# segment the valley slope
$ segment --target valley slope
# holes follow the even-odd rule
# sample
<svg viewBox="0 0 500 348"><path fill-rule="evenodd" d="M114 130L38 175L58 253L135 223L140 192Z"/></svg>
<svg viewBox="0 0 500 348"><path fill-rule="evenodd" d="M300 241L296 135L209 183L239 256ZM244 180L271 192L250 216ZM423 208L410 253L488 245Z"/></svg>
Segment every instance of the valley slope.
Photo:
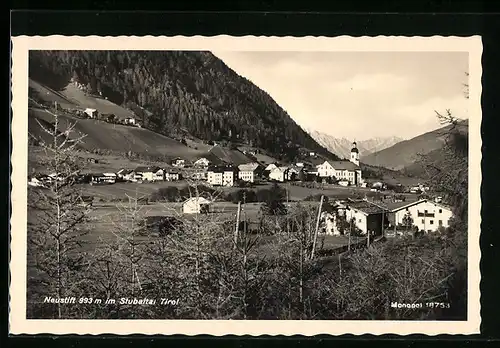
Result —
<svg viewBox="0 0 500 348"><path fill-rule="evenodd" d="M237 144L247 144L261 149L279 159L285 159L302 147L334 160L339 158L320 145L308 134L264 91L226 66L222 61L209 52L181 51L152 52L140 51L30 51L30 90L35 92L45 85L51 97L58 98L60 105L77 104L97 109L100 113L112 113L121 118L125 118L134 110L145 128L165 136L181 140L186 135L207 141L224 141Z"/></svg>
<svg viewBox="0 0 500 348"><path fill-rule="evenodd" d="M439 158L439 151L443 146L445 141L445 137L451 126L446 126L418 136L411 139L402 141L388 148L371 154L362 158L362 162L370 165L383 167L394 170L401 170L417 163L417 165L412 168L416 169L421 158L428 155L437 159ZM460 131L468 132L468 122L464 121L459 124Z"/></svg>

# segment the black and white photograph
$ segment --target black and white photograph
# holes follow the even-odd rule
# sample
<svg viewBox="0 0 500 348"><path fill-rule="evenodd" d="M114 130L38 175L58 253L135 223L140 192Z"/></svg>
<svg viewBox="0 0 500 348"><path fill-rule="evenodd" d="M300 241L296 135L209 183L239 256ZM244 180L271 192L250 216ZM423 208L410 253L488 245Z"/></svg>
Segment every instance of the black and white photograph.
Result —
<svg viewBox="0 0 500 348"><path fill-rule="evenodd" d="M470 333L479 330L480 137L481 45L480 38L320 38L227 38L119 38L61 37L13 38L13 148L12 197L11 326L20 333L43 332L70 333L162 333L306 333L434 333L445 332Z"/></svg>

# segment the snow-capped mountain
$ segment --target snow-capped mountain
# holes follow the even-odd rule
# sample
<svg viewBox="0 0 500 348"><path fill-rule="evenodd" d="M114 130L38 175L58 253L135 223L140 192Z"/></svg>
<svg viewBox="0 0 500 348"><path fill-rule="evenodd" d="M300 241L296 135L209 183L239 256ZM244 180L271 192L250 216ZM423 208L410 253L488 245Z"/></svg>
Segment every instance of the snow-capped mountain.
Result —
<svg viewBox="0 0 500 348"><path fill-rule="evenodd" d="M318 143L326 148L331 152L342 158L349 158L352 145L353 139L339 138L314 130L307 129L307 131ZM356 140L360 155L361 158L377 151L380 151L392 146L397 143L404 140L404 138L393 136L391 137L379 137L363 140Z"/></svg>

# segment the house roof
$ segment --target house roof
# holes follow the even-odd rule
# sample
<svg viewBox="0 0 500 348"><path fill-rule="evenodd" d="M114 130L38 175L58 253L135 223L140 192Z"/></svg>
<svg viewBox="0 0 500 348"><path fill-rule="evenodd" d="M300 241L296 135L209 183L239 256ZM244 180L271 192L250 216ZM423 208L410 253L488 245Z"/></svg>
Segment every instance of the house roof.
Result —
<svg viewBox="0 0 500 348"><path fill-rule="evenodd" d="M207 199L203 197L192 197L183 202L183 204L189 203L190 202L194 202L198 204L209 204L212 202Z"/></svg>
<svg viewBox="0 0 500 348"><path fill-rule="evenodd" d="M359 166L349 161L345 161L326 161L322 163L328 162L335 170L359 170L360 168Z"/></svg>
<svg viewBox="0 0 500 348"><path fill-rule="evenodd" d="M223 166L213 166L209 167L207 171L210 172L222 173L225 172L232 172L236 171L236 168L232 166L227 166L221 165Z"/></svg>
<svg viewBox="0 0 500 348"><path fill-rule="evenodd" d="M130 174L134 172L134 170L130 169L122 169L116 173L124 175L126 175Z"/></svg>
<svg viewBox="0 0 500 348"><path fill-rule="evenodd" d="M379 214L383 213L384 212L389 212L388 208L380 204L378 204L364 200L362 201L354 201L346 203L347 207L348 207L361 212L366 215Z"/></svg>
<svg viewBox="0 0 500 348"><path fill-rule="evenodd" d="M140 166L135 169L135 172L139 173L142 172L150 172L154 173L158 172L161 168L157 166Z"/></svg>
<svg viewBox="0 0 500 348"><path fill-rule="evenodd" d="M407 202L395 202L387 203L386 205L391 211L392 212L396 212L409 207L422 203L427 202L427 200L415 200L417 201Z"/></svg>
<svg viewBox="0 0 500 348"><path fill-rule="evenodd" d="M418 204L427 202L434 205L451 211L453 209L452 208L444 204L435 202L431 200L425 199L415 201L411 202L404 202L390 203L386 205L391 209L391 212L396 212L401 210Z"/></svg>
<svg viewBox="0 0 500 348"><path fill-rule="evenodd" d="M238 166L238 169L241 171L252 171L252 172L258 169L260 165L257 163L253 162L253 163L242 164Z"/></svg>

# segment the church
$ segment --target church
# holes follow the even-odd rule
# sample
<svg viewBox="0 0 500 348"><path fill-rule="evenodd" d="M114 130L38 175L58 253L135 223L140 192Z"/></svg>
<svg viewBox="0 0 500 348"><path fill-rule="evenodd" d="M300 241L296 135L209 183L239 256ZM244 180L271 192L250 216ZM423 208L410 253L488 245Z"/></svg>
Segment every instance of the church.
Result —
<svg viewBox="0 0 500 348"><path fill-rule="evenodd" d="M359 163L359 151L356 142L353 142L353 147L352 147L349 160L337 161L327 161L317 166L318 177L319 176L323 178L333 177L340 182L344 182L351 186L359 186L363 183L362 172Z"/></svg>

